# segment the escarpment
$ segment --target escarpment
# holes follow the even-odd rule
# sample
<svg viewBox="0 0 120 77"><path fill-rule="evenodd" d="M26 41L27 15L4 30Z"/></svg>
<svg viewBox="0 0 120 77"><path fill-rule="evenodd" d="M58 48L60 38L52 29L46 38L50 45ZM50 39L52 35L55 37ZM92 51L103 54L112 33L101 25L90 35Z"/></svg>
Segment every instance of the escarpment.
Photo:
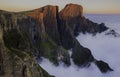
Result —
<svg viewBox="0 0 120 77"><path fill-rule="evenodd" d="M65 6L66 7L62 9L59 14L60 18L62 21L62 22L66 22L64 23L69 26L73 31L73 33L76 37L77 36L79 32L86 33L87 32L93 34L100 33L108 29L103 23L99 24L95 23L90 20L85 18L83 15L83 9L81 5L73 4L69 4Z"/></svg>
<svg viewBox="0 0 120 77"><path fill-rule="evenodd" d="M30 40L29 36L25 36L28 35L24 32L22 32L22 31L19 27L18 21L23 21L27 24L26 26L30 24L31 23L27 23L29 22L24 20L31 20L30 18L23 15L17 15L13 13L9 13L5 12L4 13L0 13L0 77L53 77L55 76L50 76L46 71L41 68L35 59L33 52L35 50L32 48L32 44Z"/></svg>
<svg viewBox="0 0 120 77"><path fill-rule="evenodd" d="M39 43L37 48L39 53L41 53L40 56L45 56L43 57L49 58L50 62L51 61L56 65L58 65L60 60L61 61L68 63L66 64L69 65L70 65L70 60L69 55L66 49L64 49L61 45L61 44L58 28L57 18L58 14L58 8L57 6L53 6L49 5L35 10L33 10L30 12L26 13L26 15L36 20L38 20L39 27L42 29L43 29L44 27L44 31L42 35L40 35L42 34L36 36L40 36L36 42ZM39 31L42 33L41 31L43 30L41 30ZM61 54L61 52L63 53L65 54ZM43 38L40 37L44 36ZM61 49L61 51L58 50ZM59 57L62 56L61 58ZM42 28L41 27L42 25Z"/></svg>
<svg viewBox="0 0 120 77"><path fill-rule="evenodd" d="M43 22L44 27L45 29L45 31L58 45L60 41L59 36L57 24L57 20L58 10L58 6L53 6L49 5L44 7L31 11L33 12L27 13L28 16L35 18L33 19L37 19L40 21L38 22Z"/></svg>
<svg viewBox="0 0 120 77"><path fill-rule="evenodd" d="M4 45L0 43L0 77L53 77L55 76L50 76L46 71L41 68L32 55L30 55L27 53L26 52L15 49L9 49L5 47L4 46Z"/></svg>
<svg viewBox="0 0 120 77"><path fill-rule="evenodd" d="M35 58L40 59L38 58L44 57L50 60L53 64L58 65L62 61L65 65L70 66L71 65L70 58L72 58L74 63L79 66L82 67L89 66L91 62L92 62L96 61L96 65L99 67L102 72L105 70L101 70L104 66L108 66L106 62L101 69L102 64L99 65L99 64L96 60L89 49L84 47L80 44L76 38L76 37L80 32L85 33L87 32L93 34L100 33L108 29L104 24L98 24L91 21L87 19L83 16L83 9L81 5L73 4L68 4L64 9L59 12L58 11L58 6L53 6L49 5L41 8L29 11L16 13L1 11L0 12L0 37L1 41L0 54L0 63L1 61L0 68L0 75L3 76L8 77L6 76L10 75L9 77L15 76L18 75L21 77L52 77L40 67L36 61ZM69 49L72 49L72 56L69 55ZM106 68L105 72L110 70ZM6 70L6 67L10 68L8 69L10 70ZM4 55L5 57L2 56Z"/></svg>

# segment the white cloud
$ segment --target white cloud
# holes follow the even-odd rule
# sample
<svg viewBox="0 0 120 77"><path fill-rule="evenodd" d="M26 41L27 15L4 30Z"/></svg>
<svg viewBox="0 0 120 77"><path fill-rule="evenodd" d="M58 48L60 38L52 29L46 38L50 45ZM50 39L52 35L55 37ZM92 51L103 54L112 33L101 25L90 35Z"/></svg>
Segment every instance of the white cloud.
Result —
<svg viewBox="0 0 120 77"><path fill-rule="evenodd" d="M65 67L61 64L60 66L56 67L46 59L44 59L42 63L40 65L47 71L52 75L55 75L57 77L119 77L120 75L120 59L119 61L120 57L120 37L116 37L116 38L112 36L105 36L103 32L102 34L97 34L97 35L93 37L92 35L88 34L85 35L81 34L77 38L83 46L89 48L92 52L93 55L96 59L105 61L106 62L110 65L110 67L114 69L114 70L115 71L111 72L105 74L101 73L97 67L93 64L88 68L79 68L73 64L69 67ZM112 27L113 28L117 29L116 30L120 30L120 28L119 28L113 24ZM106 22L104 23L111 22L111 19L108 20L103 22ZM101 22L102 20L103 19L99 19L98 21L97 19L97 22ZM120 22L116 20L117 21L112 23L117 23L119 22L120 24ZM112 17L113 20L117 18L116 17ZM96 20L96 17L95 18ZM103 18L104 20L104 17ZM120 33L119 31L118 32Z"/></svg>

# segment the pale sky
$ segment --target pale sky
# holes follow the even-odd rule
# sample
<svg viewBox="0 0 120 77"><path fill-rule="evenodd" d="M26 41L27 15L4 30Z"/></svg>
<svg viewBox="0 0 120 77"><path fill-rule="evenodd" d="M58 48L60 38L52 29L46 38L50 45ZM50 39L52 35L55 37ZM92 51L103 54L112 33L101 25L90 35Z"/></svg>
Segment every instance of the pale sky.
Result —
<svg viewBox="0 0 120 77"><path fill-rule="evenodd" d="M107 13L113 13L111 14L115 13L120 14L120 0L0 0L0 10L15 11L24 11L34 9L39 8L46 5L58 5L61 10L66 4L70 3L74 3L82 5L84 9L84 13L101 13L99 14L104 13L102 14Z"/></svg>

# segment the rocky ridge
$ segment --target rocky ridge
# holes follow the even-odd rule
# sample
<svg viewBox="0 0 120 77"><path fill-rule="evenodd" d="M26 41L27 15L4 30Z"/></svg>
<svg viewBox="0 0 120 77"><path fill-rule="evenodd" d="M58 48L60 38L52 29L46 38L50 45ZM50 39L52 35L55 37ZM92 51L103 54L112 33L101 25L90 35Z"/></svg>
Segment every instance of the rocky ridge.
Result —
<svg viewBox="0 0 120 77"><path fill-rule="evenodd" d="M93 34L100 33L108 29L102 22L102 24L98 24L91 21L87 19L83 16L83 9L81 5L73 4L68 4L64 9L59 12L58 11L58 6L53 6L49 5L41 8L29 11L16 13L6 12L4 11L0 11L0 17L1 37L3 48L0 49L5 49L8 49L3 51L7 54L6 55L3 54L2 50L1 51L0 55L2 56L6 56L7 57L0 58L1 63L0 70L1 76L10 75L11 75L11 77L15 74L20 74L20 76L27 77L51 77L41 68L40 67L36 62L35 57L40 58L40 57L44 57L50 60L53 64L58 65L62 61L65 65L69 66L71 64L70 61L70 55L68 54L68 50L72 48L72 56L73 62L77 65L81 67L85 67L90 65L91 62L95 62L95 64L99 67L102 73L103 72L112 71L108 64L102 61L98 62L96 60L89 49L84 47L77 41L76 37L80 32L85 33L87 32ZM4 67L10 67L13 65L8 65L4 66L2 65L7 64L10 62L18 62L18 64L15 64L16 70L16 71L12 71L15 70L14 68L10 68L10 69L9 73L8 71L7 73ZM10 56L13 54L13 58L19 58L16 60L10 59L9 57L10 61L6 61L5 59ZM24 68L26 72L25 72L17 71L19 68L23 71ZM104 67L106 67L105 71L101 70ZM11 71L16 72L18 73L12 73ZM10 51L10 54L8 54L8 51ZM102 68L101 68L102 64L103 66ZM35 72L32 71L36 70L35 71ZM32 61L32 66L31 64Z"/></svg>
<svg viewBox="0 0 120 77"><path fill-rule="evenodd" d="M47 72L40 67L35 58L33 52L32 54L33 49L32 51L33 48L29 48L32 47L29 40L28 41L27 36L25 37L20 30L18 26L18 24L17 20L26 18L27 17L23 15L22 17L22 15L15 16L17 15L13 13L4 12L0 13L0 77L53 77L55 76L50 76Z"/></svg>

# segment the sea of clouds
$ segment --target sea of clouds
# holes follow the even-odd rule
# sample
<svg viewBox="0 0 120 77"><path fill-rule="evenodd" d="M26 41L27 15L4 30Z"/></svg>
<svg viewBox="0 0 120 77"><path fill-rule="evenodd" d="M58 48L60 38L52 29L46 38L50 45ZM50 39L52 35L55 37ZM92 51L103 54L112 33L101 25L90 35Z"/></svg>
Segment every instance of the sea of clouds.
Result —
<svg viewBox="0 0 120 77"><path fill-rule="evenodd" d="M68 67L65 67L64 64L61 63L60 66L57 67L52 64L49 60L45 59L43 59L43 60L40 64L41 67L45 69L48 73L57 77L120 77L120 37L115 37L111 35L105 35L105 32L104 32L100 34L95 35L97 36L93 36L90 34L80 34L77 38L77 39L80 43L81 45L90 49L94 57L98 60L102 60L108 63L113 70L114 68L114 71L113 72L109 72L104 74L100 72L96 65L92 63L90 67L86 68L80 68L73 64L72 60L71 58L72 65ZM88 15L87 17L94 21L99 23L101 22L105 22L105 24L112 29L115 29L120 35L120 22L118 16L114 17L112 16L106 16L106 15L102 17L97 15ZM113 19L111 21L110 17ZM69 52L71 52L70 50Z"/></svg>

